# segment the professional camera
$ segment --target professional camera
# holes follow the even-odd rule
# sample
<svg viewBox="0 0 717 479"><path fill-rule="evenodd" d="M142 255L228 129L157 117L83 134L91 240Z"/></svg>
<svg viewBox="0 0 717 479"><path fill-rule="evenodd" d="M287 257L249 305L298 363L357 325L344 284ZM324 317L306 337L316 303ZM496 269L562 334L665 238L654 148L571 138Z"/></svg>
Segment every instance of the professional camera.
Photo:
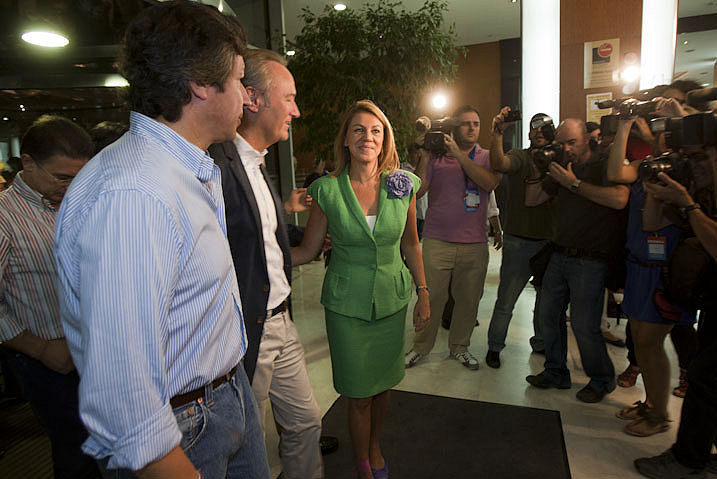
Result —
<svg viewBox="0 0 717 479"><path fill-rule="evenodd" d="M552 118L546 115L544 116L538 116L534 118L531 122L530 126L530 130L534 130L539 129L541 132L544 138L548 143L552 143L555 138L555 134L556 130Z"/></svg>
<svg viewBox="0 0 717 479"><path fill-rule="evenodd" d="M440 119L432 120L424 116L417 118L415 126L420 133L425 133L423 144L420 146L435 155L442 155L446 153L446 148L444 134L451 134L454 128L458 127L458 123L454 118L446 117Z"/></svg>
<svg viewBox="0 0 717 479"><path fill-rule="evenodd" d="M650 120L650 128L653 133L663 133L665 138L666 146L674 150L682 147L705 146L710 146L717 145L717 119L714 113L710 112L703 112L681 117L661 117Z"/></svg>
<svg viewBox="0 0 717 479"><path fill-rule="evenodd" d="M658 102L653 100L645 101L639 101L633 98L622 98L613 100L605 100L597 102L598 108L603 109L613 108L617 110L616 114L605 115L601 117L601 125L600 129L603 136L611 137L616 134L620 117L631 117L640 116L649 120L652 115L656 110Z"/></svg>
<svg viewBox="0 0 717 479"><path fill-rule="evenodd" d="M567 167L567 158L564 154L563 146L560 143L552 142L538 149L533 150L533 160L536 167L543 175L548 172L550 163L556 162L563 167Z"/></svg>
<svg viewBox="0 0 717 479"><path fill-rule="evenodd" d="M654 158L648 158L642 161L638 168L638 177L643 181L651 182L655 183L660 181L657 175L660 173L667 173L673 180L677 181L687 187L690 182L690 173L687 160L681 155L675 152L668 152Z"/></svg>

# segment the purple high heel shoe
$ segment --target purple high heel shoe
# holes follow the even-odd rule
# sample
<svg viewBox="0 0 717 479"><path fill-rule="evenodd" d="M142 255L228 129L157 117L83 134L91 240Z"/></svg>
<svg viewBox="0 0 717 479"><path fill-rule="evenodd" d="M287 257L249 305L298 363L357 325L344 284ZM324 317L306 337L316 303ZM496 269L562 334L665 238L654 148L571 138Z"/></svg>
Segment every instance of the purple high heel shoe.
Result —
<svg viewBox="0 0 717 479"><path fill-rule="evenodd" d="M387 463L385 464L383 468L377 469L371 469L374 479L388 479L389 476Z"/></svg>

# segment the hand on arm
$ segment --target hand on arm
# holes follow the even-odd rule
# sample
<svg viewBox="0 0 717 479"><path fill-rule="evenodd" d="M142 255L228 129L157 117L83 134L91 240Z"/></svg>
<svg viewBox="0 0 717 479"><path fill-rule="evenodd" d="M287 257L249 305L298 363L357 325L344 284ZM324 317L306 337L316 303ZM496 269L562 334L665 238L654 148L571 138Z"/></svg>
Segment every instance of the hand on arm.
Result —
<svg viewBox="0 0 717 479"><path fill-rule="evenodd" d="M309 209L313 201L311 196L307 195L307 188L297 188L292 191L288 200L284 203L284 207L286 214L300 213Z"/></svg>
<svg viewBox="0 0 717 479"><path fill-rule="evenodd" d="M321 250L327 237L328 227L328 221L326 216L316 201L311 204L310 215L305 229L303 238L300 245L291 249L292 266L297 266L312 261Z"/></svg>
<svg viewBox="0 0 717 479"><path fill-rule="evenodd" d="M407 220L401 240L401 251L407 266L417 287L418 300L414 308L413 321L415 330L418 331L424 328L428 323L430 316L429 292L427 288L421 287L426 285L423 261L417 232L416 217L416 198L414 194L407 213Z"/></svg>
<svg viewBox="0 0 717 479"><path fill-rule="evenodd" d="M448 154L457 160L470 180L471 180L480 188L487 192L493 191L500 181L500 174L492 172L488 169L478 165L471 160L467 154L459 149L453 138L448 135L444 134Z"/></svg>

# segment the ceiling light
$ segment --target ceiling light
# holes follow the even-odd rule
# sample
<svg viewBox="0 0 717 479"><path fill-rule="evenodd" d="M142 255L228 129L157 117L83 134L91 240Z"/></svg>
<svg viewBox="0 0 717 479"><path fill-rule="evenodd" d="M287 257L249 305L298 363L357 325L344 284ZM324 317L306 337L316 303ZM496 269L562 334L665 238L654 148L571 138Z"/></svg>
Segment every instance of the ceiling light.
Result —
<svg viewBox="0 0 717 479"><path fill-rule="evenodd" d="M30 31L23 33L21 38L26 42L35 45L54 48L63 47L69 44L69 40L65 36L55 33L44 31Z"/></svg>
<svg viewBox="0 0 717 479"><path fill-rule="evenodd" d="M703 83L702 86L705 87L709 87L709 83Z"/></svg>
<svg viewBox="0 0 717 479"><path fill-rule="evenodd" d="M217 8L219 12L223 12L224 9L223 0L220 0Z"/></svg>
<svg viewBox="0 0 717 479"><path fill-rule="evenodd" d="M348 7L344 4L342 3L338 3L334 5L334 9L338 11L342 11L346 9Z"/></svg>
<svg viewBox="0 0 717 479"><path fill-rule="evenodd" d="M117 74L107 75L104 84L105 87L125 87L129 86L128 81L122 76Z"/></svg>
<svg viewBox="0 0 717 479"><path fill-rule="evenodd" d="M9 121L9 118L7 117L3 117L4 122L5 121Z"/></svg>
<svg viewBox="0 0 717 479"><path fill-rule="evenodd" d="M287 56L294 56L296 54L295 50L288 50L286 53Z"/></svg>
<svg viewBox="0 0 717 479"><path fill-rule="evenodd" d="M690 41L687 40L683 41L683 45L687 45L689 42Z"/></svg>

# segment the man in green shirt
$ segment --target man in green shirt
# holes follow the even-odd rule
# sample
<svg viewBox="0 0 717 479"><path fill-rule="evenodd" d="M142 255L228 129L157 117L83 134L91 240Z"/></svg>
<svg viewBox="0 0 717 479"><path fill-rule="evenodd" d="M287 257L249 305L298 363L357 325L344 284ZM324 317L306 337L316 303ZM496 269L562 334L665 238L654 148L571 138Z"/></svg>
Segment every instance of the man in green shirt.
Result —
<svg viewBox="0 0 717 479"><path fill-rule="evenodd" d="M505 126L504 119L511 109L505 106L493 120L491 129L493 142L490 152L491 167L495 170L506 174L508 187L505 218L502 260L500 272L500 280L497 297L488 332L488 340L489 350L486 356L486 365L495 368L500 368L500 352L505 346L505 341L514 306L523 289L532 275L529 260L540 251L547 242L552 233L552 206L550 201L534 207L525 207L525 184L534 181L539 181L540 176L533 163L533 150L541 147L553 140L554 128L550 117L541 113L534 115L531 119L531 128L529 134L531 143L529 149L512 149L507 154L503 153L503 130ZM537 290L533 317L534 335L530 341L534 353L543 353L544 349L540 325L537 320L537 314L541 290Z"/></svg>

